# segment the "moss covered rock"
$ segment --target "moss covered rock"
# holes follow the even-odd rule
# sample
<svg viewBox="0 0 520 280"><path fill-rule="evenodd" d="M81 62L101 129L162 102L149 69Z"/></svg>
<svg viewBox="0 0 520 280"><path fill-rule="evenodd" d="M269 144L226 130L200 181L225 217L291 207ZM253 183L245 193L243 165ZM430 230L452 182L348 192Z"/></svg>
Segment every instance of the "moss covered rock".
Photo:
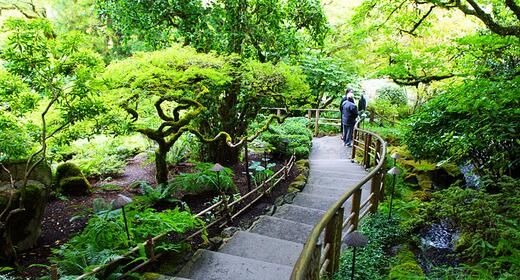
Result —
<svg viewBox="0 0 520 280"><path fill-rule="evenodd" d="M56 179L58 191L66 195L85 195L91 193L91 186L84 176L79 168L75 164L71 163L65 163L58 166L56 172Z"/></svg>
<svg viewBox="0 0 520 280"><path fill-rule="evenodd" d="M22 196L24 210L13 215L6 226L7 232L2 232L2 234L7 234L11 235L12 243L20 252L31 248L35 246L41 232L41 224L47 200L48 188L43 184L37 181L29 180L25 188L14 189L8 184L0 184L0 209L6 209L10 196L12 202L9 211L16 209L18 206L18 199ZM10 262L9 257L5 255L6 251L4 249L5 235L1 237L2 239L2 250L0 250L0 261Z"/></svg>

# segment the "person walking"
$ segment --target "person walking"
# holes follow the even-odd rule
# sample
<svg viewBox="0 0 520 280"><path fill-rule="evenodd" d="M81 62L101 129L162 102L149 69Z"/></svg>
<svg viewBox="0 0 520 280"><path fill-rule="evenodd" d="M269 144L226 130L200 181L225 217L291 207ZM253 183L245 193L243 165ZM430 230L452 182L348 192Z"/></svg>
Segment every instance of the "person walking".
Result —
<svg viewBox="0 0 520 280"><path fill-rule="evenodd" d="M358 111L353 97L353 93L351 92L347 94L347 99L341 104L342 118L343 140L345 146L352 146L353 131L356 119L358 115Z"/></svg>
<svg viewBox="0 0 520 280"><path fill-rule="evenodd" d="M343 118L343 113L342 108L343 102L347 100L348 93L353 94L353 89L349 88L347 88L345 92L344 96L343 96L339 106L339 110L341 115L340 119L342 120ZM342 124L340 127L341 139L344 140L344 136L343 138L344 133L343 126L343 121Z"/></svg>

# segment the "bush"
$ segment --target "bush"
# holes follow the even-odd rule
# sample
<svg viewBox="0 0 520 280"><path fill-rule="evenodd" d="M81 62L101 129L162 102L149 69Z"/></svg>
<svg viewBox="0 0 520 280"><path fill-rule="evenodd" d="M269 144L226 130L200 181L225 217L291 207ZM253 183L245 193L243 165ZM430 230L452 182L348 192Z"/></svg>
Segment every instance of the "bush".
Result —
<svg viewBox="0 0 520 280"><path fill-rule="evenodd" d="M376 213L362 220L359 231L363 233L368 238L369 242L367 246L357 249L356 256L356 268L355 279L387 279L388 271L387 271L390 264L390 260L386 255L384 250L390 245L396 243L399 239L404 237L405 232L399 225L399 221L394 218L388 219L386 215ZM332 278L336 280L350 279L351 273L352 249L347 249L341 256L339 272Z"/></svg>
<svg viewBox="0 0 520 280"><path fill-rule="evenodd" d="M194 167L199 172L189 173L184 173L177 176L169 183L177 189L180 189L194 195L210 192L217 192L237 193L238 190L233 180L233 171L229 168L225 168L218 173L219 178L217 179L217 172L209 170L215 165L212 163L199 163ZM220 183L219 189L216 183Z"/></svg>
<svg viewBox="0 0 520 280"><path fill-rule="evenodd" d="M293 118L287 118L284 123L272 125L269 129L261 135L261 139L269 144L272 148L271 152L272 152L274 156L281 157L289 157L294 152L298 158L305 158L309 157L312 140L312 131L308 128L309 123L308 119L303 117L297 117Z"/></svg>
<svg viewBox="0 0 520 280"><path fill-rule="evenodd" d="M118 175L122 174L126 165L126 159L130 158L149 149L149 143L141 136L137 134L130 136L109 137L104 135L98 135L91 139L80 139L75 141L68 147L63 147L59 150L55 151L54 157L58 160L62 160L66 158L71 158L70 161L78 165L84 174L89 177L94 176L104 177Z"/></svg>
<svg viewBox="0 0 520 280"><path fill-rule="evenodd" d="M155 236L167 232L181 234L193 229L202 228L203 222L199 219L195 218L188 212L177 209L158 212L152 209L139 209L130 207L126 208L131 240L127 239L123 218L120 209L106 212L100 215L94 215L89 221L84 230L59 248L53 250L54 255L51 259L51 263L56 263L62 276L69 275L81 275L93 266L105 264L119 257L131 248L144 241L150 236ZM183 244L166 241L156 244L157 252L166 251L177 251L183 249Z"/></svg>
<svg viewBox="0 0 520 280"><path fill-rule="evenodd" d="M397 106L406 105L408 101L407 95L405 91L402 87L396 86L386 86L381 88L376 91L376 96L377 94L376 100L382 100L387 101L392 105Z"/></svg>

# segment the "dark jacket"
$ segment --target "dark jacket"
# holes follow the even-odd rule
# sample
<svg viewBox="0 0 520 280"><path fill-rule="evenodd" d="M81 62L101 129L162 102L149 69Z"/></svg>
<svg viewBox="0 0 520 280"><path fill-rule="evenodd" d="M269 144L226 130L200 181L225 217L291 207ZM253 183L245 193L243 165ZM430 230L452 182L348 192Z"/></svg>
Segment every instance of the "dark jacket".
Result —
<svg viewBox="0 0 520 280"><path fill-rule="evenodd" d="M357 106L352 102L348 100L345 100L342 104L341 109L342 107L342 123L344 124L351 125L355 124L356 119L358 115Z"/></svg>

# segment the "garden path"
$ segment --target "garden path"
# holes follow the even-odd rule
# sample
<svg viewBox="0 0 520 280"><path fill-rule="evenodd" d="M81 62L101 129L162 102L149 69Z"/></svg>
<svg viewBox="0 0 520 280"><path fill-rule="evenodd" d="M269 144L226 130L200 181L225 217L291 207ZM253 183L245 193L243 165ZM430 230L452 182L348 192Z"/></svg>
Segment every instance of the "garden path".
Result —
<svg viewBox="0 0 520 280"><path fill-rule="evenodd" d="M294 265L302 250L304 244L313 227L320 219L328 208L344 193L355 186L368 173L359 165L350 161L351 149L343 146L339 136L327 136L319 138L314 138L310 158L310 173L307 184L303 191L297 194L292 204L285 204L277 208L274 214L261 216L250 229L243 231L238 231L235 235L222 245L218 251L198 250L190 261L178 274L174 279L196 279L213 280L221 279L252 280L289 279ZM368 196L370 188L370 181L363 186L362 202ZM349 199L345 204L345 218L350 215L351 203Z"/></svg>

